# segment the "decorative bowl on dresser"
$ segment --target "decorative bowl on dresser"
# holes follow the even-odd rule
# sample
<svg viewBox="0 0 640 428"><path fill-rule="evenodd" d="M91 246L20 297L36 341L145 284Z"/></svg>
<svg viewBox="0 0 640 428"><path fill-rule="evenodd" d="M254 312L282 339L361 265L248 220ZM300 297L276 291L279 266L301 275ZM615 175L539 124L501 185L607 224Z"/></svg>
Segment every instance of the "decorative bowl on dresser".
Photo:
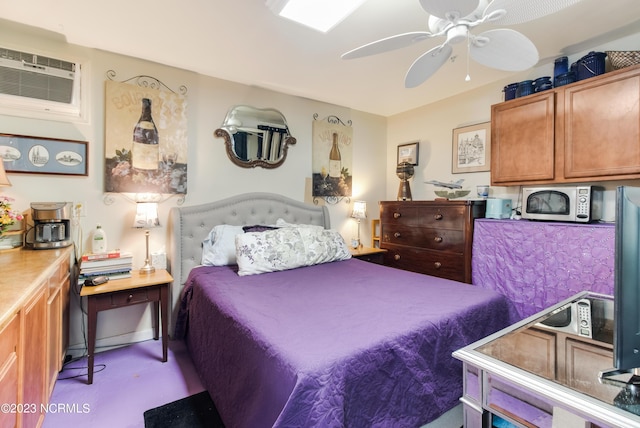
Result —
<svg viewBox="0 0 640 428"><path fill-rule="evenodd" d="M402 269L464 282L471 283L471 255L474 219L484 217L486 201L482 200L438 200L434 201L380 201L381 237L381 248L388 250L384 256L386 265Z"/></svg>

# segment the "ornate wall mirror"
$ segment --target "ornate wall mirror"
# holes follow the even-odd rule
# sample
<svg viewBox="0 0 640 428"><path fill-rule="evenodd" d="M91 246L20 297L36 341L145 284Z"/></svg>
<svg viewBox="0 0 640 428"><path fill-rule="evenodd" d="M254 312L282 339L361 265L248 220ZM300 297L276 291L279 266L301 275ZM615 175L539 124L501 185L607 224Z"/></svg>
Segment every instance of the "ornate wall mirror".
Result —
<svg viewBox="0 0 640 428"><path fill-rule="evenodd" d="M296 139L290 135L286 120L282 113L274 109L260 109L244 105L231 107L221 127L215 130L214 135L224 139L227 155L234 164L246 168L260 167L267 168L277 168L286 160L288 146L296 143Z"/></svg>

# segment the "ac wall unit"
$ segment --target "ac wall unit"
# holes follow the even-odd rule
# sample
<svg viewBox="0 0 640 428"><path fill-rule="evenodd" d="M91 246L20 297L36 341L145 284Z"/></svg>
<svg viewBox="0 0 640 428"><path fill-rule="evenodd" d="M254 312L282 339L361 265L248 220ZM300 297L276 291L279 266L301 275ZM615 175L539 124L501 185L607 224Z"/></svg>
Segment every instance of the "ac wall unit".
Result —
<svg viewBox="0 0 640 428"><path fill-rule="evenodd" d="M4 48L0 47L0 105L5 110L21 109L29 112L40 113L44 112L65 117L74 117L78 118L82 116L81 101L81 72L79 63L21 51Z"/></svg>

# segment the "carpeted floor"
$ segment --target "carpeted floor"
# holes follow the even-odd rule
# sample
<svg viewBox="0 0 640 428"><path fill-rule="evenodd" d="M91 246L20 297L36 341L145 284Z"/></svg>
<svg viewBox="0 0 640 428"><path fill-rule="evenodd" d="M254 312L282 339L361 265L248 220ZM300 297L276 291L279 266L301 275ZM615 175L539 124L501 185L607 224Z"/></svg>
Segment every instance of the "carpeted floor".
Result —
<svg viewBox="0 0 640 428"><path fill-rule="evenodd" d="M207 391L202 392L144 412L145 428L225 428Z"/></svg>
<svg viewBox="0 0 640 428"><path fill-rule="evenodd" d="M184 342L171 340L169 344L169 354L167 363L161 363L162 351L161 341L150 340L113 350L97 353L95 360L94 382L91 386L87 384L86 358L69 364L59 375L51 398L52 408L57 410L46 415L43 428L89 427L94 428L144 428L143 412L201 392L205 389L201 383L194 368Z"/></svg>

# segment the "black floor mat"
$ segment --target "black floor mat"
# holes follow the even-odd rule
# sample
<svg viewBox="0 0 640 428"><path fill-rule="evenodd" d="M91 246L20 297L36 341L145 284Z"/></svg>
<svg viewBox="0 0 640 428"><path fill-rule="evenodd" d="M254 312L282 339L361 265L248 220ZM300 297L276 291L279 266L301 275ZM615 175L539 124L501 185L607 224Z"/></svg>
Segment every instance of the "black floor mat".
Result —
<svg viewBox="0 0 640 428"><path fill-rule="evenodd" d="M145 428L225 428L212 401L207 391L202 392L146 411L144 413Z"/></svg>

